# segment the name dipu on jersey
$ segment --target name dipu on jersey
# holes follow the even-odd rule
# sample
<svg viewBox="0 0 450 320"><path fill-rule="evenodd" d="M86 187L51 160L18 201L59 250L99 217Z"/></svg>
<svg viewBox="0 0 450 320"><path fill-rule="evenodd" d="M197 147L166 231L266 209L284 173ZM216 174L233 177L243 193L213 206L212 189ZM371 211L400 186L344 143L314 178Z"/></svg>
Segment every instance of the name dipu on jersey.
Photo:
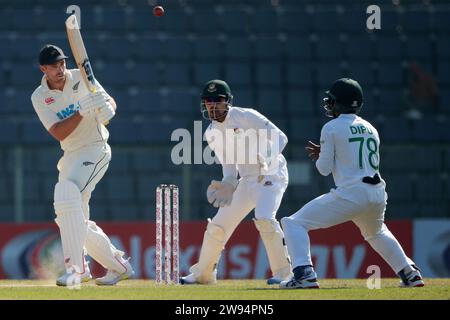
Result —
<svg viewBox="0 0 450 320"><path fill-rule="evenodd" d="M360 126L350 126L349 128L351 133L354 134L365 134L366 132L370 134L373 134L373 132L370 127L367 127L363 125L358 125Z"/></svg>

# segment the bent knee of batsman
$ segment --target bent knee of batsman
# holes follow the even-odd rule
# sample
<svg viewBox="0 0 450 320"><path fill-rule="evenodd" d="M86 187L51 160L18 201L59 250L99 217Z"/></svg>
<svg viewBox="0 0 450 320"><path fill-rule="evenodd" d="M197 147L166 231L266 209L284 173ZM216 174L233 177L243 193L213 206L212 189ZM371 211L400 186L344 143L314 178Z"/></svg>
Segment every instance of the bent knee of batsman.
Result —
<svg viewBox="0 0 450 320"><path fill-rule="evenodd" d="M58 182L55 186L54 193L54 205L55 213L58 215L62 213L77 213L82 212L82 197L79 188L76 184L71 181L67 180L63 180Z"/></svg>

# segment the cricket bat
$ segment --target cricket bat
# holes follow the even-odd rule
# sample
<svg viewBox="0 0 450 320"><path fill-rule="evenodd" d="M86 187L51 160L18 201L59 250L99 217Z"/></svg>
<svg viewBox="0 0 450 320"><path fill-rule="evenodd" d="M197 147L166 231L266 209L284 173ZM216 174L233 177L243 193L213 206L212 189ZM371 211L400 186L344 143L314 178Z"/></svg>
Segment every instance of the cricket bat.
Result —
<svg viewBox="0 0 450 320"><path fill-rule="evenodd" d="M76 63L80 71L84 82L90 92L94 93L96 92L95 79L92 67L88 56L85 47L81 34L79 25L75 14L71 14L67 19L65 23L68 38L72 53L74 57ZM106 126L109 122L104 123Z"/></svg>

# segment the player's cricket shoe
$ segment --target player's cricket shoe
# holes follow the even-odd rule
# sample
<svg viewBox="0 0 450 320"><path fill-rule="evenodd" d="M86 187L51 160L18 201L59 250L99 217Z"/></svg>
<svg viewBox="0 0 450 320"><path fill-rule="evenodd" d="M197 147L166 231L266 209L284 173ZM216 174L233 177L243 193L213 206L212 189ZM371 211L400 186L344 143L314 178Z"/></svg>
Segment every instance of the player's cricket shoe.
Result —
<svg viewBox="0 0 450 320"><path fill-rule="evenodd" d="M280 282L280 288L285 289L308 289L319 288L319 284L317 280L317 275L311 266L301 266L294 268L294 276L289 280Z"/></svg>
<svg viewBox="0 0 450 320"><path fill-rule="evenodd" d="M194 274L192 273L191 273L188 275L180 278L180 284L186 285L193 284L198 284L197 280Z"/></svg>
<svg viewBox="0 0 450 320"><path fill-rule="evenodd" d="M293 275L292 271L290 266L282 269L271 277L272 278L267 279L267 284L270 285L280 284L282 281L286 281L291 279Z"/></svg>
<svg viewBox="0 0 450 320"><path fill-rule="evenodd" d="M59 286L73 286L90 281L92 278L92 276L88 267L86 265L84 273L80 274L69 272L71 273L66 273L60 277L56 280L56 285Z"/></svg>
<svg viewBox="0 0 450 320"><path fill-rule="evenodd" d="M398 273L401 279L400 286L403 287L422 287L425 285L419 269L416 265L411 265L411 268L406 268L402 270ZM404 270L406 269L411 269L409 270Z"/></svg>
<svg viewBox="0 0 450 320"><path fill-rule="evenodd" d="M268 279L267 280L267 284L270 285L280 284L283 281L285 281L285 279L283 279L276 277L272 277Z"/></svg>
<svg viewBox="0 0 450 320"><path fill-rule="evenodd" d="M98 285L114 285L118 283L120 281L125 280L130 278L134 275L134 271L130 263L128 258L128 260L125 260L124 265L126 271L122 273L120 273L114 270L108 270L105 276L95 279L95 283Z"/></svg>
<svg viewBox="0 0 450 320"><path fill-rule="evenodd" d="M197 278L194 273L191 273L188 275L180 278L180 284L184 285L197 284L205 284L207 283L202 283L198 282ZM211 277L208 283L207 284L216 284L217 282L217 270L216 268L213 272Z"/></svg>

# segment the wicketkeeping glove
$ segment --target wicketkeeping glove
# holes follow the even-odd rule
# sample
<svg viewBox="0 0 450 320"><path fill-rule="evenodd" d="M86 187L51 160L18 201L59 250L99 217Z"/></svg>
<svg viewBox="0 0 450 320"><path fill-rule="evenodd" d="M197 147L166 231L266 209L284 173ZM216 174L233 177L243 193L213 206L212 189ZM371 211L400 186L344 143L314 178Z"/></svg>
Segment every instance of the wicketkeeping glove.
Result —
<svg viewBox="0 0 450 320"><path fill-rule="evenodd" d="M228 177L224 177L222 181L213 180L207 190L207 196L208 202L212 204L216 208L230 205L232 201L234 192L238 184L238 180L235 177L229 176Z"/></svg>

